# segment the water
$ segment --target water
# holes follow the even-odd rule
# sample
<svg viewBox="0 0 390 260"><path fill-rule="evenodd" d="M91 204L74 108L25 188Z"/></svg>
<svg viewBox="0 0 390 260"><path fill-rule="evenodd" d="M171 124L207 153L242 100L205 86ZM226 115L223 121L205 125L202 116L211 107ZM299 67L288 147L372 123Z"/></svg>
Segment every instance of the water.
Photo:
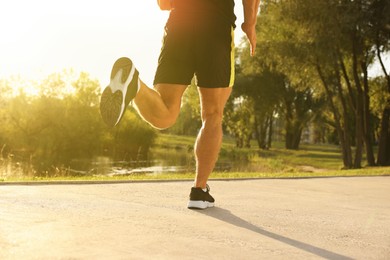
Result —
<svg viewBox="0 0 390 260"><path fill-rule="evenodd" d="M182 173L195 172L195 161L175 161L171 158L167 160L162 159L158 160L138 161L115 161L108 157L97 157L91 161L89 160L74 160L71 165L67 170L70 175L82 175L125 176L131 175L152 174L177 173ZM215 171L229 172L233 167L233 162L218 162L215 168Z"/></svg>
<svg viewBox="0 0 390 260"><path fill-rule="evenodd" d="M65 167L52 167L51 172L41 173L36 173L28 163L5 161L0 162L0 177L7 177L9 176L18 177L39 175L54 176L120 176L150 174L179 173L188 173L195 172L195 159L192 151L187 151L183 149L167 149L159 152L153 152L149 154L148 160L142 161L120 161L107 157L102 156L91 159L74 159ZM262 166L258 164L249 162L244 158L235 159L225 155L219 159L214 170L216 172L251 172L261 170Z"/></svg>

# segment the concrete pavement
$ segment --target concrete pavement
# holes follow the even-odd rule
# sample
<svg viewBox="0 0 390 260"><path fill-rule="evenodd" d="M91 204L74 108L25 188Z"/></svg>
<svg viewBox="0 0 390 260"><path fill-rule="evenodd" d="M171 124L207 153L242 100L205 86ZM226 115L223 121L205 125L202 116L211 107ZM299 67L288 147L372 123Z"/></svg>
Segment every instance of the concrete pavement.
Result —
<svg viewBox="0 0 390 260"><path fill-rule="evenodd" d="M346 178L292 179L229 181L210 181L211 193L216 199L216 208L200 211L187 210L186 203L192 182L173 182L73 185L0 185L0 259L324 259L390 259L390 177L352 177Z"/></svg>

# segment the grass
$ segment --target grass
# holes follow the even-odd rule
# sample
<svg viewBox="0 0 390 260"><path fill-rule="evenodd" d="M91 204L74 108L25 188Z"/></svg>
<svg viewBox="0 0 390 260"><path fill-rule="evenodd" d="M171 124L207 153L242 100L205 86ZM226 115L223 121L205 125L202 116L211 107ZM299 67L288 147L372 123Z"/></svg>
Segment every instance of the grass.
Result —
<svg viewBox="0 0 390 260"><path fill-rule="evenodd" d="M215 172L211 175L211 179L236 179L259 178L300 178L317 177L358 176L379 176L390 175L390 167L365 167L361 169L345 170L341 170L342 162L340 149L336 146L332 145L302 145L300 150L295 151L291 150L287 150L283 148L283 143L274 143L274 147L269 150L258 150L254 141L251 148L237 149L233 139L225 138L221 151L220 160L239 160L252 165L256 165L256 170L248 172L241 171L223 172ZM63 182L80 181L84 182L127 181L177 180L193 180L195 173L190 173L136 174L125 176L84 176L68 177L64 176L48 177L30 177L26 176L12 177L0 177L0 183L9 182ZM157 156L164 155L177 151L187 156L191 157L193 153L193 144L196 137L190 136L179 136L160 134L153 149Z"/></svg>
<svg viewBox="0 0 390 260"><path fill-rule="evenodd" d="M349 170L336 170L320 172L299 171L295 172L283 172L279 173L267 172L217 172L213 173L210 179L213 180L224 179L228 180L231 179L252 179L301 178L335 177L378 176L390 176L390 167L376 167L374 168L369 168ZM194 173L169 173L167 174L146 174L142 175L120 176L108 177L110 176L93 176L71 177L19 177L3 179L0 179L0 183L13 183L33 182L37 183L42 182L48 183L76 182L116 182L135 181L133 182L142 181L157 181L180 180L193 180L194 176Z"/></svg>

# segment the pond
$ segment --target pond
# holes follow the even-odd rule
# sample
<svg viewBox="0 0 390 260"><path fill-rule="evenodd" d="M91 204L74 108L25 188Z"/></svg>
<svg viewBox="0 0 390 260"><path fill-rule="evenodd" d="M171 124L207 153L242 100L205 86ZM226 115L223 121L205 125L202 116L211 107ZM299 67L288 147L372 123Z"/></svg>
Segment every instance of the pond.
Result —
<svg viewBox="0 0 390 260"><path fill-rule="evenodd" d="M98 157L91 160L76 160L72 161L70 169L71 173L75 174L90 175L119 176L142 174L153 174L176 173L182 173L195 172L195 161L194 156L181 152L171 153L161 154L158 156L151 154L149 160L141 161L115 161L108 157ZM256 170L256 164L241 160L237 161L221 158L216 164L214 171L221 172L231 172L236 171L247 172Z"/></svg>
<svg viewBox="0 0 390 260"><path fill-rule="evenodd" d="M128 161L124 160L114 160L110 157L102 156L91 159L74 159L65 167L52 167L51 172L46 175L51 176L55 175L60 176L121 176L132 175L153 174L176 173L187 173L195 172L195 161L193 151L188 151L185 149L163 149L150 152L148 156L148 160ZM255 163L251 163L248 159L244 157L236 158L233 156L224 154L219 158L214 171L217 172L251 172L263 170L263 166ZM7 177L11 176L16 177L31 176L33 171L31 165L27 163L4 160L0 162L0 177Z"/></svg>

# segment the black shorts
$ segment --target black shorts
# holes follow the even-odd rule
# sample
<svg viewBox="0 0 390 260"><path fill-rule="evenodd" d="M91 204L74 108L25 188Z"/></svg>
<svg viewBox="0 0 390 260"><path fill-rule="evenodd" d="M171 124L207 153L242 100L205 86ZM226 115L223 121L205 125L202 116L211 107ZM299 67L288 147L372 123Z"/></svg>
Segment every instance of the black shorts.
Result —
<svg viewBox="0 0 390 260"><path fill-rule="evenodd" d="M172 15L172 12L165 27L165 34L163 39L163 43L154 80L154 85L162 83L169 84L173 84L190 85L194 75L196 75L197 83L198 87L215 88L232 87L234 82L234 38L232 25L223 21L208 19L203 19L199 17L192 19L188 16Z"/></svg>

